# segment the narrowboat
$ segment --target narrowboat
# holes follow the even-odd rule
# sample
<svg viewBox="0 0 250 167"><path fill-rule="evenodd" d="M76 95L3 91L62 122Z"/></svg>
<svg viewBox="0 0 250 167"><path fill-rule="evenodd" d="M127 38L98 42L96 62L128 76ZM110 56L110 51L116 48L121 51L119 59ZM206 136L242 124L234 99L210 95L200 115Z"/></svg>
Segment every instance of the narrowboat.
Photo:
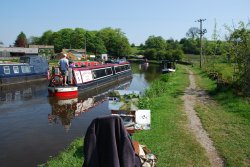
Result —
<svg viewBox="0 0 250 167"><path fill-rule="evenodd" d="M62 82L62 76L61 76L59 68L55 67L52 70L52 74L49 85L48 86L48 90L51 96L61 97L64 98L77 96L77 92L80 90L81 91L103 87L111 84L118 83L123 80L127 80L132 78L132 73L130 65L130 63L125 61L123 61L116 63L100 64L96 64L88 66L72 67L69 68L68 73L68 85L63 87Z"/></svg>
<svg viewBox="0 0 250 167"><path fill-rule="evenodd" d="M39 80L46 80L48 75L48 71L49 67L48 62L44 57L36 55L27 55L20 57L19 62L1 62L0 65L0 85L5 85L14 84Z"/></svg>
<svg viewBox="0 0 250 167"><path fill-rule="evenodd" d="M176 70L176 68L175 61L167 60L162 60L162 73L164 73L175 72Z"/></svg>

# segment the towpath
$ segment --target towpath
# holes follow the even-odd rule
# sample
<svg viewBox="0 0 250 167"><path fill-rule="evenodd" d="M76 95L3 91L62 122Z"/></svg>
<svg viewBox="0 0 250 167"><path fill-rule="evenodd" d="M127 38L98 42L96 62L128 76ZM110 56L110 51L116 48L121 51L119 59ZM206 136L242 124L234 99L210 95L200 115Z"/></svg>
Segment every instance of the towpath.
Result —
<svg viewBox="0 0 250 167"><path fill-rule="evenodd" d="M206 132L202 126L201 122L194 109L196 103L199 102L208 102L211 100L204 90L199 90L196 86L195 79L194 75L192 71L188 70L190 84L186 89L183 97L181 98L185 101L184 102L185 111L187 115L189 124L188 126L191 131L194 135L196 139L201 145L205 150L208 158L212 167L223 167L224 165L223 161L219 156L214 146L212 141L209 137L207 132Z"/></svg>

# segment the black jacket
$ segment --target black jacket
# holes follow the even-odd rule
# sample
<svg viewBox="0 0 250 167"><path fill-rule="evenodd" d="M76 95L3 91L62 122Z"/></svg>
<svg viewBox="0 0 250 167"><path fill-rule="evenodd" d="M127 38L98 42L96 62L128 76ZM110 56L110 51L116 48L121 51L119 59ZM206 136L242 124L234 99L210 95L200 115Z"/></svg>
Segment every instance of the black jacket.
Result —
<svg viewBox="0 0 250 167"><path fill-rule="evenodd" d="M123 122L121 118L117 116L107 116L94 119L88 128L85 136L84 143L84 162L83 167L137 167L141 166L140 160L136 155L129 135L124 127Z"/></svg>

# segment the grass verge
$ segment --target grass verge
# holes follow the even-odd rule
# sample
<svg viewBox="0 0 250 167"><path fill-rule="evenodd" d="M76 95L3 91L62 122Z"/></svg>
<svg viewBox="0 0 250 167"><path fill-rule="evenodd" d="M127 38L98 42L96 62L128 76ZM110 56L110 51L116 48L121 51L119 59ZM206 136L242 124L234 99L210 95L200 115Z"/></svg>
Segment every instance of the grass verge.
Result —
<svg viewBox="0 0 250 167"><path fill-rule="evenodd" d="M81 167L83 163L83 140L82 138L80 139L81 138L74 140L68 148L62 152L57 156L49 160L44 164L37 165L40 167Z"/></svg>
<svg viewBox="0 0 250 167"><path fill-rule="evenodd" d="M215 82L210 80L203 72L198 69L195 69L196 77L197 84L203 89L207 90L207 91L215 101L210 103L201 103L196 106L196 109L201 120L204 128L206 129L214 143L215 146L223 158L225 162L225 166L250 166L250 109L249 111L250 106L249 101L245 98L234 95L230 89L221 90L217 90Z"/></svg>
<svg viewBox="0 0 250 167"><path fill-rule="evenodd" d="M151 86L149 90L145 92L145 96L142 100L142 108L149 107L151 111L152 123L152 129L148 131L143 131L139 132L134 135L134 139L139 141L139 142L148 146L158 157L159 161L156 167L177 166L210 166L209 162L207 158L203 149L196 141L192 134L187 129L187 118L183 110L183 102L181 99L183 92L189 83L188 76L183 66L178 66L176 73L167 74L169 77L165 75L159 80L155 81Z"/></svg>

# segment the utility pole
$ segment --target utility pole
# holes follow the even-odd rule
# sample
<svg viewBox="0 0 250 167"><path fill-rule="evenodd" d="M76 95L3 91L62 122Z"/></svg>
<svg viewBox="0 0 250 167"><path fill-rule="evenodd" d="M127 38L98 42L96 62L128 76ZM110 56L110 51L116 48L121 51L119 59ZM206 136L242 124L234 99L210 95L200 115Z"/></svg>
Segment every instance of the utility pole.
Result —
<svg viewBox="0 0 250 167"><path fill-rule="evenodd" d="M87 36L87 30L85 33L85 59L87 59L87 53L86 46L87 38L86 40Z"/></svg>
<svg viewBox="0 0 250 167"><path fill-rule="evenodd" d="M206 29L202 29L202 22L206 20L207 19L200 19L195 21L200 23L200 28L199 32L200 36L200 67L201 69L201 65L202 51L202 36L208 31Z"/></svg>

